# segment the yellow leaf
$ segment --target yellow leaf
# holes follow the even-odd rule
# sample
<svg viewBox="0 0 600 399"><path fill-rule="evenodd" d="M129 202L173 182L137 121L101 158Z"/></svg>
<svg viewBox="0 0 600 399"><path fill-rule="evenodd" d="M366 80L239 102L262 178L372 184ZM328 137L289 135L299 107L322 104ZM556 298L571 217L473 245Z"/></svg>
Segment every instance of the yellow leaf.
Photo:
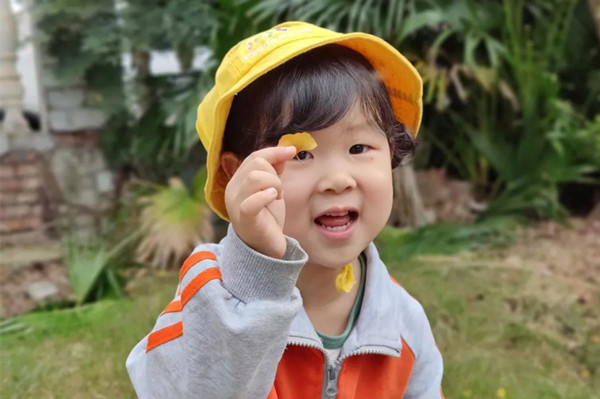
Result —
<svg viewBox="0 0 600 399"><path fill-rule="evenodd" d="M339 292L343 292L347 293L351 290L355 283L353 269L351 264L348 264L343 267L341 271L336 278L336 288Z"/></svg>
<svg viewBox="0 0 600 399"><path fill-rule="evenodd" d="M472 397L472 392L469 388L469 390L464 390L462 393L463 397L468 399Z"/></svg>
<svg viewBox="0 0 600 399"><path fill-rule="evenodd" d="M506 397L506 390L502 388L499 388L496 393L497 397L500 399L505 399Z"/></svg>
<svg viewBox="0 0 600 399"><path fill-rule="evenodd" d="M286 134L281 137L279 141L278 146L292 146L296 147L297 152L306 151L312 150L317 147L317 143L311 135L312 134L305 132L301 132L303 133Z"/></svg>

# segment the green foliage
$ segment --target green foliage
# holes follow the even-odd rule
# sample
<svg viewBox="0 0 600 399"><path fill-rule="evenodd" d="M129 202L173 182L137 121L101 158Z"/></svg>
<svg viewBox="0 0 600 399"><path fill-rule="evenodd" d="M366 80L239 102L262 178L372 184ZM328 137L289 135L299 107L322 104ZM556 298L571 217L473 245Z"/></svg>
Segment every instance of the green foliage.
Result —
<svg viewBox="0 0 600 399"><path fill-rule="evenodd" d="M204 155L194 129L197 104L211 86L216 66L231 46L249 35L285 20L303 20L344 32L361 30L381 36L408 56L423 77L425 109L418 163L419 167L448 167L451 174L471 181L477 190L493 200L489 215L513 213L561 219L566 214L558 199L563 182L591 182L591 177L598 176L598 119L594 119L600 112L600 60L594 23L584 0L484 0L360 0L294 0L152 1L130 0L115 7L112 0L89 3L83 0L42 0L35 4L49 50L58 57L58 75L73 81L84 80L96 93L96 101L110 111L111 119L101 137L110 165L154 181L165 181L191 165L203 164ZM146 71L148 51L173 48L177 53L185 73L174 76L152 77ZM197 45L211 48L211 59L203 72L186 70ZM122 87L120 59L122 53L132 53L137 77L126 87Z"/></svg>
<svg viewBox="0 0 600 399"><path fill-rule="evenodd" d="M190 72L186 75L153 77L144 74L144 65L139 62L151 50L175 49L184 71L188 69L193 58L196 47L209 44L217 27L217 5L211 2L188 0L169 2L158 0L149 2L132 0L116 4L114 0L87 1L83 0L42 0L35 3L33 8L43 44L57 60L53 73L63 84L84 84L92 93L90 100L108 113L109 121L100 137L110 165L117 169L123 169L154 180L163 180L181 168L198 142L191 120L195 114L193 109L212 81L199 72ZM134 57L135 79L128 84L123 84L122 55L128 53Z"/></svg>
<svg viewBox="0 0 600 399"><path fill-rule="evenodd" d="M114 114L105 127L100 138L107 160L112 167L128 170L141 178L157 181L164 181L170 176L177 174L190 159L192 150L197 150L199 141L195 131L195 109L197 105L197 91L202 91L205 80L188 77L179 78L169 77L151 79L153 98L145 112L138 117L134 117L128 112L123 110ZM199 158L200 164L204 156L202 151L197 151L192 155Z"/></svg>
<svg viewBox="0 0 600 399"><path fill-rule="evenodd" d="M515 91L518 108L515 113L505 109L501 115L496 103L487 104L487 108L479 108L480 115L487 115L488 121L480 117L480 121L472 125L462 117L452 115L456 124L496 175L495 184L500 193L494 198L487 215L496 215L516 213L561 220L567 215L559 201L559 185L564 182L584 181L585 176L600 165L592 165L593 157L583 158L579 146L595 145L591 141L593 134L586 136L588 129L595 129L591 123L588 127L585 119L574 111L570 103L561 99L558 71L564 62L565 46L576 1L561 1L553 7L548 7L543 3L530 2L530 10L536 16L535 25L524 30L522 17L526 14L524 3L505 0L504 5L505 24L504 29L508 50L503 68Z"/></svg>
<svg viewBox="0 0 600 399"><path fill-rule="evenodd" d="M19 322L14 319L8 319L0 321L0 336L3 335L18 333L26 333L31 331L31 328L25 324L21 322Z"/></svg>
<svg viewBox="0 0 600 399"><path fill-rule="evenodd" d="M66 261L69 275L69 279L78 304L82 303L91 295L93 290L95 298L101 298L106 294L107 288L112 289L114 293L121 293L118 284L112 284L115 277L113 271L107 268L110 258L105 247L100 245L85 245L70 243L68 246ZM104 272L104 278L100 278Z"/></svg>
<svg viewBox="0 0 600 399"><path fill-rule="evenodd" d="M183 0L174 1L154 0L129 0L124 2L119 15L122 20L122 34L126 42L125 47L126 51L137 52L147 52L158 49L175 50L184 71L190 68L195 48L199 45L206 45L210 40L212 33L217 27L216 9L215 4L211 1Z"/></svg>
<svg viewBox="0 0 600 399"><path fill-rule="evenodd" d="M387 226L376 239L379 248L389 259L406 260L418 255L433 254L446 255L465 250L475 250L485 246L504 246L510 244L515 230L524 221L513 217L498 217L487 219L477 223L468 225L456 223L440 223L426 226L412 230L402 230Z"/></svg>
<svg viewBox="0 0 600 399"><path fill-rule="evenodd" d="M68 240L65 244L66 253L65 259L70 282L75 296L76 304L80 305L87 301L95 301L108 296L121 296L122 281L117 273L119 264L118 257L121 253L136 237L132 236L120 242L109 250L107 243L99 240L83 242L73 239Z"/></svg>
<svg viewBox="0 0 600 399"><path fill-rule="evenodd" d="M342 32L359 31L372 32L393 43L399 41L405 34L402 28L410 24L405 24L405 9L407 1L402 0L398 1L373 0L367 1L342 0L320 1L300 1L264 0L259 2L254 1L255 5L249 8L248 13L257 21L273 25L286 20L300 20L335 29ZM238 4L246 4L250 1L241 0Z"/></svg>
<svg viewBox="0 0 600 399"><path fill-rule="evenodd" d="M565 182L586 182L593 171L600 170L597 160L597 123L586 119L592 109L598 112L598 86L591 73L588 81L573 83L582 74L568 73L574 65L568 43L577 42L580 51L575 57L589 72L600 54L591 50L597 45L591 21L586 18L587 5L581 0L551 1L532 0L476 1L425 0L369 1L335 0L324 2L314 0L302 1L262 0L248 11L258 21L304 20L342 31L365 31L378 35L393 44L412 60L423 77L426 109L423 125L423 144L418 158L422 166L448 166L451 172L469 180L493 201L486 216L513 214L559 219L565 218L565 211L559 201L560 186ZM578 111L583 104L585 113ZM586 86L592 90L580 90Z"/></svg>
<svg viewBox="0 0 600 399"><path fill-rule="evenodd" d="M120 297L124 280L119 272L124 268L131 265L131 250L140 237L141 233L138 227L130 231L126 224L128 220L123 218L117 208L111 218L107 219L105 225L96 237L84 239L77 236L76 232L66 232L63 244L64 257L70 283L75 297L75 301L77 305L102 299L106 297Z"/></svg>
<svg viewBox="0 0 600 399"><path fill-rule="evenodd" d="M124 104L121 87L122 75L120 60L121 37L117 19L114 12L114 2L110 0L101 0L90 2L79 0L40 0L35 2L33 11L41 44L57 62L52 72L58 80L65 84L87 84L92 92L95 103L110 112L122 108Z"/></svg>
<svg viewBox="0 0 600 399"><path fill-rule="evenodd" d="M136 249L136 258L139 262L149 264L156 269L177 268L191 252L195 245L202 242L208 242L212 239L213 233L209 215L209 210L206 204L203 190L206 182L206 169L202 168L197 173L189 190L180 178L170 178L167 186L152 187L150 193L140 197L139 202L143 207L139 220L142 237Z"/></svg>

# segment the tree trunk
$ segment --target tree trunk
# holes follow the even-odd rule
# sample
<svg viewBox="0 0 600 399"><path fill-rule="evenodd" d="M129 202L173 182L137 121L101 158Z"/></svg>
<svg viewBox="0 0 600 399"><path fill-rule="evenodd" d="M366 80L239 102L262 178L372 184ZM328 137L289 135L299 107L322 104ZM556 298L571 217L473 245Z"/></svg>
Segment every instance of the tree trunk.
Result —
<svg viewBox="0 0 600 399"><path fill-rule="evenodd" d="M412 164L400 166L393 171L394 199L392 210L388 224L400 227L419 227L431 223L433 219L427 212L425 208L416 182L416 178Z"/></svg>

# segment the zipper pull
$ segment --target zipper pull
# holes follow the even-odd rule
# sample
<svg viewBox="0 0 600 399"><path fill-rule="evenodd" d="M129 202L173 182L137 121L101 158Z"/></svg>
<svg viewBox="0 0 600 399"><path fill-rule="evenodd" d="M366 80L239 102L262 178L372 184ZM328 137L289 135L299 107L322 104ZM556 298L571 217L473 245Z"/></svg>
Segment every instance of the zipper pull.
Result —
<svg viewBox="0 0 600 399"><path fill-rule="evenodd" d="M328 378L326 392L325 392L328 398L334 398L336 397L338 392L337 385L338 379L337 381L338 374L335 368L336 367L328 367Z"/></svg>

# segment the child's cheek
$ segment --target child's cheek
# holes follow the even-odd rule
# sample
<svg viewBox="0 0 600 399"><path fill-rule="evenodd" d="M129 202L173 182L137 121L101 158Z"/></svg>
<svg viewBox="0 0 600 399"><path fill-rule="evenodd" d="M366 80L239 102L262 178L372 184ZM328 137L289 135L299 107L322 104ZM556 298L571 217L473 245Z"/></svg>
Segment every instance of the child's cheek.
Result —
<svg viewBox="0 0 600 399"><path fill-rule="evenodd" d="M283 197L285 205L285 215L284 234L294 238L298 237L299 232L307 228L302 226L302 220L308 217L308 197L303 193L302 186L298 181L287 181L283 179Z"/></svg>
<svg viewBox="0 0 600 399"><path fill-rule="evenodd" d="M368 207L376 211L376 218L383 220L384 225L392 211L393 201L393 180L391 171L386 171L376 178L372 178L371 181L373 183L369 189L370 193L369 194L372 204Z"/></svg>

